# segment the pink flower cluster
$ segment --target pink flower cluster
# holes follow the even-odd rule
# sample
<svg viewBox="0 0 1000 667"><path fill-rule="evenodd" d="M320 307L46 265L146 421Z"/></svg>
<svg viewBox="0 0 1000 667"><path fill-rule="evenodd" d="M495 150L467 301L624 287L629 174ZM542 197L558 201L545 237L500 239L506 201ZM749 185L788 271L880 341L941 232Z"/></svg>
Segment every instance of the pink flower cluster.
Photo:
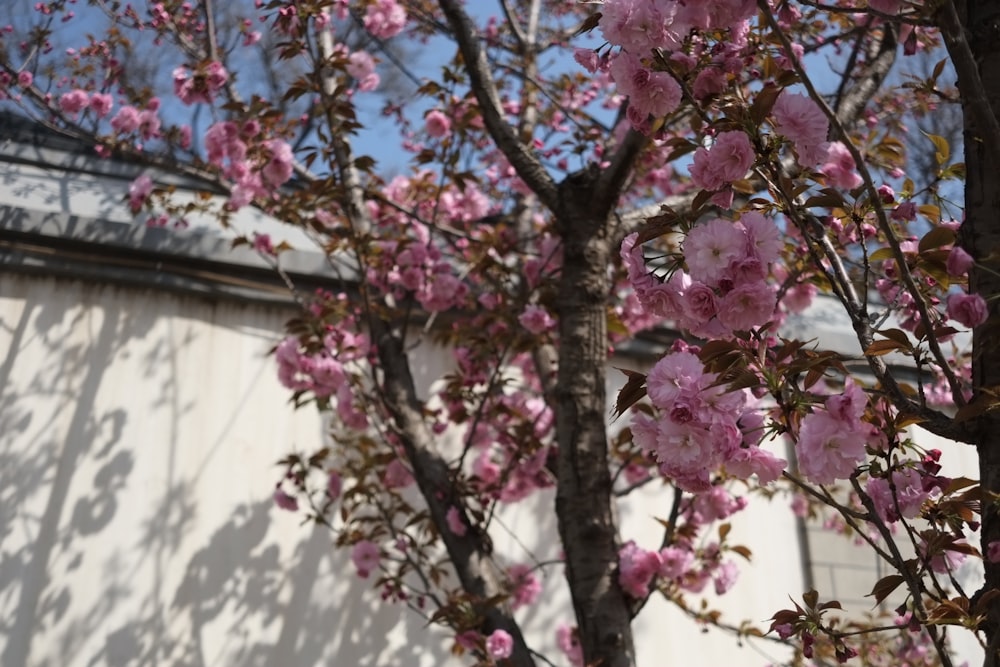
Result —
<svg viewBox="0 0 1000 667"><path fill-rule="evenodd" d="M957 292L948 295L946 302L947 314L949 318L971 329L984 323L989 316L988 305L980 294L968 294Z"/></svg>
<svg viewBox="0 0 1000 667"><path fill-rule="evenodd" d="M367 8L363 21L364 27L374 36L380 39L389 39L397 35L404 29L407 19L406 9L395 0L374 0Z"/></svg>
<svg viewBox="0 0 1000 667"><path fill-rule="evenodd" d="M817 484L830 484L839 479L847 479L865 458L867 444L876 442L873 427L861 419L867 407L867 397L861 388L848 377L842 394L828 397L825 403L825 409L816 409L802 419L795 448L800 472L809 480Z"/></svg>
<svg viewBox="0 0 1000 667"><path fill-rule="evenodd" d="M373 542L369 540L363 540L356 543L352 549L351 554L351 559L357 571L358 576L362 578L368 578L373 571L378 568L381 561L381 549Z"/></svg>
<svg viewBox="0 0 1000 667"><path fill-rule="evenodd" d="M377 89L380 82L380 76L375 72L376 64L374 58L368 53L364 51L357 51L350 54L345 68L347 72L356 82L358 91L367 92Z"/></svg>
<svg viewBox="0 0 1000 667"><path fill-rule="evenodd" d="M737 130L719 133L710 149L701 147L696 150L690 171L692 179L699 188L711 191L720 191L729 186L734 182L743 178L756 159L755 153L745 132Z"/></svg>
<svg viewBox="0 0 1000 667"><path fill-rule="evenodd" d="M469 293L469 281L458 278L454 259L448 260L438 243L433 240L428 226L400 213L400 209L368 200L369 211L385 234L380 244L380 252L369 265L367 280L371 286L400 298L411 292L425 310L436 312L465 306ZM470 182L463 190L451 187L427 197L428 188L436 188L432 172L421 172L411 177L396 176L384 189L385 197L404 209L411 209L422 219L430 221L440 220L454 228L462 228L466 223L481 219L490 211L490 202L480 189Z"/></svg>
<svg viewBox="0 0 1000 667"><path fill-rule="evenodd" d="M112 128L118 136L123 136L138 133L144 141L158 137L161 124L158 114L158 103L141 110L130 105L122 106L111 119L110 124ZM106 101L110 111L110 98Z"/></svg>
<svg viewBox="0 0 1000 667"><path fill-rule="evenodd" d="M918 516L924 503L935 493L940 492L939 478L926 478L916 469L911 467L892 470L891 479L884 477L872 477L866 484L865 491L871 498L878 515L885 521L891 523L904 518L912 519Z"/></svg>
<svg viewBox="0 0 1000 667"><path fill-rule="evenodd" d="M348 428L361 429L367 425L367 416L356 406L349 376L350 372L346 365L365 358L368 350L368 343L366 335L351 333L346 326L339 329L332 329L324 339L320 350L308 350L296 336L289 336L280 342L275 351L279 381L287 388L297 392L311 392L318 398L336 397L338 416Z"/></svg>
<svg viewBox="0 0 1000 667"><path fill-rule="evenodd" d="M513 587L511 602L511 609L516 609L534 604L542 592L542 584L535 575L531 566L522 564L509 567L507 573Z"/></svg>
<svg viewBox="0 0 1000 667"><path fill-rule="evenodd" d="M712 2L694 2L682 0L605 0L601 8L602 17L599 26L604 37L608 42L644 58L654 49L674 50L680 47L684 39L692 30L727 29L740 30L752 16L757 4L752 0L716 0Z"/></svg>
<svg viewBox="0 0 1000 667"><path fill-rule="evenodd" d="M491 633L486 642L487 651L492 658L500 660L509 658L513 650L513 638L508 632L498 629Z"/></svg>
<svg viewBox="0 0 1000 667"><path fill-rule="evenodd" d="M186 105L191 105L200 102L209 104L213 102L217 93L229 81L229 75L222 63L215 60L206 65L198 67L193 71L186 66L176 67L172 73L174 94Z"/></svg>
<svg viewBox="0 0 1000 667"><path fill-rule="evenodd" d="M816 103L807 96L784 90L778 97L772 109L775 130L793 143L797 154L799 166L810 168L817 166L827 158L829 145L827 139L829 128L829 121Z"/></svg>
<svg viewBox="0 0 1000 667"><path fill-rule="evenodd" d="M517 392L500 397L491 423L478 422L471 440L479 452L472 465L473 483L481 494L509 503L521 501L539 490L550 487L553 482L546 465L551 451L548 444L554 425L554 414L544 401L525 392ZM451 412L466 411L467 406L450 401ZM463 382L470 384L478 377L463 374Z"/></svg>
<svg viewBox="0 0 1000 667"><path fill-rule="evenodd" d="M610 63L610 75L621 93L629 97L627 115L632 127L640 131L647 131L649 127L649 116L656 118L665 116L677 108L681 99L681 88L671 74L652 70L644 66L638 58L627 52L621 52Z"/></svg>
<svg viewBox="0 0 1000 667"><path fill-rule="evenodd" d="M699 336L717 338L729 335L734 331L746 331L765 324L775 315L776 299L774 287L767 280L770 264L777 259L783 244L777 227L772 220L756 212L746 212L736 223L717 219L698 225L689 232L683 244L683 255L689 271L675 269L668 280L662 283L647 271L640 247L636 247L637 233L626 237L622 245L621 254L627 268L629 280L644 307L660 317L676 320L678 326Z"/></svg>
<svg viewBox="0 0 1000 667"><path fill-rule="evenodd" d="M234 182L228 205L235 209L242 208L258 197L267 197L271 191L287 182L293 174L294 157L290 146L282 139L273 139L262 142L256 158L249 157L249 148L247 141L253 140L260 131L259 123L250 120L241 126L233 121L215 122L205 134L205 145L208 162L221 169L224 176Z"/></svg>
<svg viewBox="0 0 1000 667"><path fill-rule="evenodd" d="M142 208L153 189L153 183L150 177L146 174L142 174L133 181L129 186L128 193L130 209L133 214L137 214Z"/></svg>
<svg viewBox="0 0 1000 667"><path fill-rule="evenodd" d="M835 187L850 190L856 188L861 185L863 181L857 170L857 166L848 148L840 140L829 144L825 162L819 167L819 171L825 176L828 183Z"/></svg>
<svg viewBox="0 0 1000 667"><path fill-rule="evenodd" d="M635 443L658 462L661 473L674 480L679 488L692 492L705 492L712 488L711 475L720 468L737 477L744 479L755 473L762 483L773 482L781 473L787 463L759 446L763 433L763 419L758 410L749 407L750 395L746 390L730 391L723 385L719 385L717 373L706 372L700 360L690 351L679 348L658 361L647 377L647 393L657 412L655 417L639 412L634 412L631 426Z"/></svg>
<svg viewBox="0 0 1000 667"><path fill-rule="evenodd" d="M657 551L643 549L630 540L619 550L619 583L627 594L636 598L644 598L654 586L668 582L690 592L700 593L709 581L713 582L716 594L721 595L729 591L739 574L734 562L723 560L720 545L712 543L700 548L698 534L713 522L723 520L746 507L746 499L734 497L723 487L717 485L687 501L678 521L683 529L676 532L674 543Z"/></svg>

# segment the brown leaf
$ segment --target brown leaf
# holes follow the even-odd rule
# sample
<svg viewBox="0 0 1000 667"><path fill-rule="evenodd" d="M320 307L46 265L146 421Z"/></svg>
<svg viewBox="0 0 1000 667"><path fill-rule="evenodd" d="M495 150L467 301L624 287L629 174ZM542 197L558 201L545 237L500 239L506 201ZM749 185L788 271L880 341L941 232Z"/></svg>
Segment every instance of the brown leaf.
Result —
<svg viewBox="0 0 1000 667"><path fill-rule="evenodd" d="M619 392L614 412L614 418L620 417L627 409L646 396L646 375L639 372L621 368L616 368L626 375L628 379L626 383Z"/></svg>
<svg viewBox="0 0 1000 667"><path fill-rule="evenodd" d="M891 574L881 579L876 583L871 592L865 597L875 597L876 606L884 600L901 584L905 581L904 576L897 574Z"/></svg>

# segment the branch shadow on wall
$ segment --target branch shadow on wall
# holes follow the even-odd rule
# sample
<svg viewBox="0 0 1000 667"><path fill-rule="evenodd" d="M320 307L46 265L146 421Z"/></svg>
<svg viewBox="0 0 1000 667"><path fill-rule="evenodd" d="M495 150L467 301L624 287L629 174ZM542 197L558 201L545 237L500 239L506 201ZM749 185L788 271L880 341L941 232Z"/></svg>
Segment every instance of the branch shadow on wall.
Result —
<svg viewBox="0 0 1000 667"><path fill-rule="evenodd" d="M0 335L9 345L0 366L0 663L7 667L114 667L162 665L186 667L354 664L375 667L447 664L446 654L420 617L402 607L383 604L370 582L358 579L345 553L334 551L330 533L296 526L297 517L276 511L263 488L260 502L237 505L213 525L199 499L199 480L169 463L160 474L167 482L153 489L136 475L151 463L197 452L174 431L148 433L149 411L167 411L174 423L190 410L176 385L201 381L152 370L169 368L178 347L200 344L190 335L163 336L164 308L128 308L107 289L53 279L48 293L31 278L4 278L5 295L21 299L20 308L0 309ZM123 380L111 370L128 359L142 368L129 387L114 387ZM138 404L138 394L154 397L147 405ZM234 417L223 414L218 419L229 428ZM225 504L233 501L221 490L217 497Z"/></svg>

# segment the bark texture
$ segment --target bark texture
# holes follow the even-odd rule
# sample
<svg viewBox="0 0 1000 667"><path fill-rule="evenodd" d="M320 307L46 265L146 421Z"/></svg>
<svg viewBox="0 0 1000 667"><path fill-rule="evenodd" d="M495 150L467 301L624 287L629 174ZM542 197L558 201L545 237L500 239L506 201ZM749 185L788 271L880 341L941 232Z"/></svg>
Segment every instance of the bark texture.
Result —
<svg viewBox="0 0 1000 667"><path fill-rule="evenodd" d="M560 184L560 205L556 213L558 231L563 241L564 260L559 286L558 310L560 326L559 363L556 398L558 454L556 510L566 562L566 575L571 592L586 664L607 667L629 667L635 663L628 602L616 578L619 544L608 458L606 426L607 412L606 396L608 272L612 243L609 234L608 211L595 196L599 173L596 169L576 173Z"/></svg>
<svg viewBox="0 0 1000 667"><path fill-rule="evenodd" d="M962 30L948 31L948 4L942 11L941 25L958 74L964 114L964 143L967 172L966 189L966 218L962 228L961 242L979 263L970 273L970 291L981 294L989 303L990 320L973 331L973 372L974 400L989 400L990 394L1000 387L1000 348L998 344L1000 301L991 298L1000 295L1000 157L992 148L998 139L995 132L997 115L1000 110L1000 0L968 0L954 4ZM1000 493L1000 412L994 410L977 417L974 424L983 493L982 534L983 554L989 543L1000 539L1000 514L995 503L988 501L989 495ZM984 663L988 667L1000 666L1000 596L1000 566L985 560L985 585L976 597L989 613L984 628L988 646Z"/></svg>

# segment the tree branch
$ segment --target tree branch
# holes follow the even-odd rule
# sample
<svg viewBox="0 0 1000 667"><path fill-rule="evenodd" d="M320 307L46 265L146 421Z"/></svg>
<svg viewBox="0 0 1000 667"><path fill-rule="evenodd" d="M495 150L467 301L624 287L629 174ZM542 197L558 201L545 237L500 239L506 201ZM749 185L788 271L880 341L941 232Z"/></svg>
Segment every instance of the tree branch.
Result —
<svg viewBox="0 0 1000 667"><path fill-rule="evenodd" d="M470 78L471 88L476 97L487 130L500 150L510 162L518 175L550 210L556 210L559 200L557 185L534 153L521 140L502 116L500 98L490 71L485 52L476 35L477 31L472 21L456 0L439 0L439 5L444 13L453 32Z"/></svg>

